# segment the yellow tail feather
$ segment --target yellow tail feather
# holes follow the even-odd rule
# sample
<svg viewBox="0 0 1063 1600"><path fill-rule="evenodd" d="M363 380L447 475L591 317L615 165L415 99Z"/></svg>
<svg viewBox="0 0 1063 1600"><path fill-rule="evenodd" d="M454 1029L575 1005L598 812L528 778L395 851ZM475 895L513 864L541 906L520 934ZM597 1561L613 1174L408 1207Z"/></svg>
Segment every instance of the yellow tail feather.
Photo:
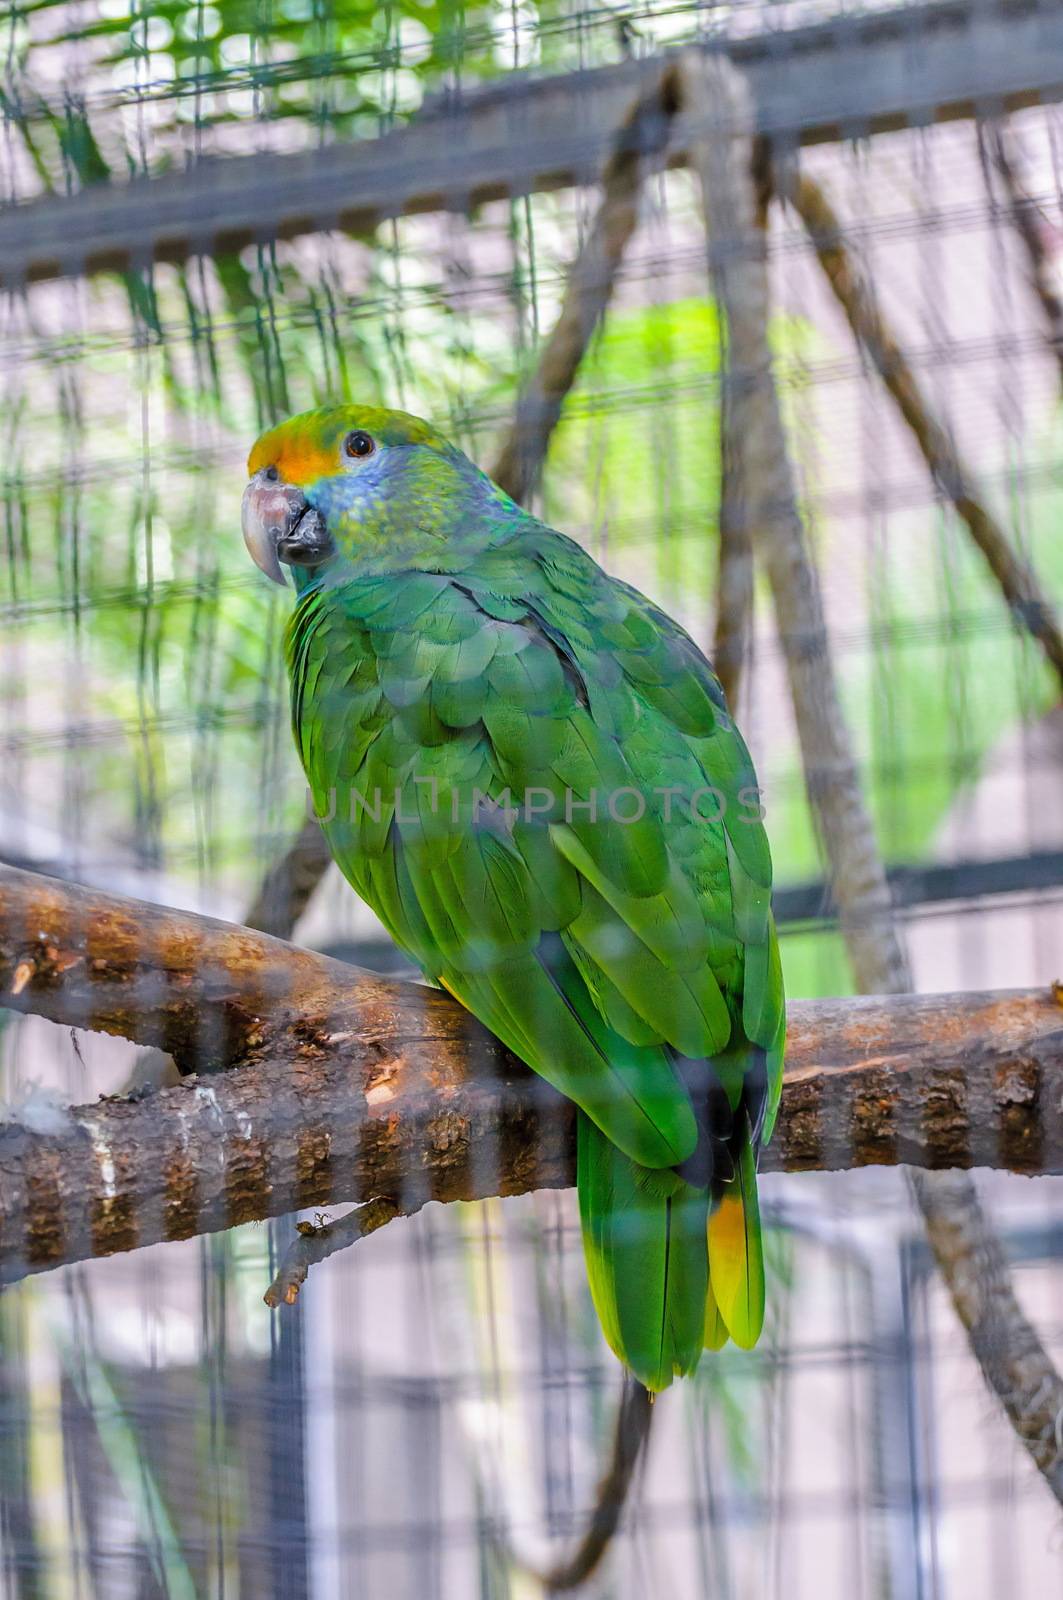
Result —
<svg viewBox="0 0 1063 1600"><path fill-rule="evenodd" d="M718 1314L735 1343L745 1349L753 1348L762 1330L765 1306L765 1278L754 1159L751 1146L747 1143L742 1150L735 1181L726 1190L710 1216L707 1227L710 1283Z"/></svg>

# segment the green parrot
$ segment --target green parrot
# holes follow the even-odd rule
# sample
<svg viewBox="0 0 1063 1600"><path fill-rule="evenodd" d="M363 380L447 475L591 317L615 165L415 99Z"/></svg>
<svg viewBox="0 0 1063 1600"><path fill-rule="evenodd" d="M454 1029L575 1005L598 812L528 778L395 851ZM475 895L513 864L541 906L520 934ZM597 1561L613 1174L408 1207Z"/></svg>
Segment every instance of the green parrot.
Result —
<svg viewBox="0 0 1063 1600"><path fill-rule="evenodd" d="M583 548L521 508L429 424L401 412L346 405L303 413L263 434L251 452L241 520L254 561L278 583L289 565L297 594L286 638L295 741L333 859L405 953L579 1108L576 1183L591 1293L609 1346L651 1392L696 1368L703 1348L755 1344L764 1316L764 1268L756 1187L757 1157L779 1109L785 1021L782 975L770 904L771 866L754 770L710 664L683 629L635 589L607 575Z"/></svg>

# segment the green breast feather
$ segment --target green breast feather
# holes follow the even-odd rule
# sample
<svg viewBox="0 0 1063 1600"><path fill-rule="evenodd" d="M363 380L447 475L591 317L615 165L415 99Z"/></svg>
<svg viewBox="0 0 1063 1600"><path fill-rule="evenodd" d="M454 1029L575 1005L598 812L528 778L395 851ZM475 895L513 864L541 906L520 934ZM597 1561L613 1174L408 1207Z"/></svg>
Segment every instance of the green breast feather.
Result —
<svg viewBox="0 0 1063 1600"><path fill-rule="evenodd" d="M334 858L401 947L534 1069L580 1106L577 1183L591 1288L607 1339L618 1356L653 1390L694 1369L703 1346L755 1342L763 1318L764 1288L755 1184L756 1152L770 1135L780 1095L784 1021L782 978L770 907L771 866L751 761L708 663L683 631L637 592L607 577L577 544L534 523L534 532L479 553L466 570L363 577L301 595L288 634L295 738Z"/></svg>

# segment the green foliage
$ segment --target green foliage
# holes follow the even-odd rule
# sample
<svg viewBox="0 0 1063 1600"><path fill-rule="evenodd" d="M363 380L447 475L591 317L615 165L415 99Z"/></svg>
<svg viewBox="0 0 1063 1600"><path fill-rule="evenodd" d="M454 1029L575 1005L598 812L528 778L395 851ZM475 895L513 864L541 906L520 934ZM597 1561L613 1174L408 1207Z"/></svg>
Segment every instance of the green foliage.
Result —
<svg viewBox="0 0 1063 1600"><path fill-rule="evenodd" d="M719 494L718 391L720 332L717 310L708 298L691 299L611 313L569 398L550 450L547 512L559 520L608 529L611 545L622 551L652 542L660 581L673 588L692 577L704 591L715 560L715 517Z"/></svg>
<svg viewBox="0 0 1063 1600"><path fill-rule="evenodd" d="M252 96L257 119L304 124L312 135L373 136L382 123L416 110L427 92L451 72L485 77L498 70L497 29L508 7L462 5L454 0L391 0L382 6L365 0L215 0L164 0L158 4L103 0L95 14L57 2L14 7L8 18L11 50L27 78L65 48L75 44L91 51L99 77L109 73L116 92L135 85L142 97L165 110L152 144L165 165L168 143L160 135L188 125L230 127L248 123Z"/></svg>
<svg viewBox="0 0 1063 1600"><path fill-rule="evenodd" d="M699 626L713 600L717 556L716 539L720 481L719 422L720 323L716 306L706 295L631 309L612 309L580 373L550 447L545 511L561 525L594 529L607 540L609 553L653 569L634 581L649 582L666 605L702 605ZM794 317L778 317L771 332L783 392L792 397L799 389L801 366L816 345L811 328Z"/></svg>

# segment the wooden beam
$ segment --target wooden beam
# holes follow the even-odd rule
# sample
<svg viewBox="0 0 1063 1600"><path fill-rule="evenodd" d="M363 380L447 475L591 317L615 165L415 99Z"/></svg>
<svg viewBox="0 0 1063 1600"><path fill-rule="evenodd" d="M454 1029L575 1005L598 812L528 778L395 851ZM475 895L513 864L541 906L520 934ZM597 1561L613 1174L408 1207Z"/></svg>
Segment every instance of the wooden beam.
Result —
<svg viewBox="0 0 1063 1600"><path fill-rule="evenodd" d="M68 197L45 197L0 209L0 283L11 289L40 279L124 269L333 228L364 234L388 216L438 210L464 211L489 199L596 181L629 105L667 71L668 56L549 78L513 76L451 102L431 104L412 123L372 142L342 142L300 153L202 159L186 170L116 185L96 185ZM1063 7L1036 0L944 0L729 41L726 51L749 77L758 131L786 144L832 140L1063 99ZM686 160L681 136L670 159Z"/></svg>

